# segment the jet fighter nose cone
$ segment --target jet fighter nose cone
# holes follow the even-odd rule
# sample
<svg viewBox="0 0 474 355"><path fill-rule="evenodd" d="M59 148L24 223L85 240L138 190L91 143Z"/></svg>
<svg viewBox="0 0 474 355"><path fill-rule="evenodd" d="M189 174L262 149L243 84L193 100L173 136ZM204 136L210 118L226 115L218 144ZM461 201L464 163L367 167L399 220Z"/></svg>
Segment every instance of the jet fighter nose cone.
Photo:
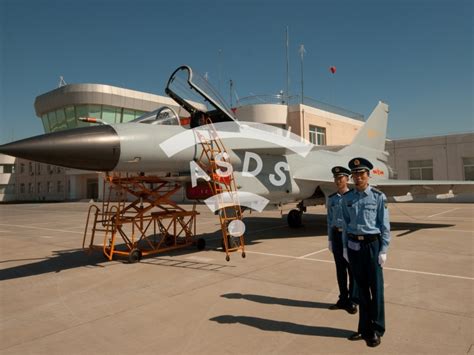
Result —
<svg viewBox="0 0 474 355"><path fill-rule="evenodd" d="M108 171L113 170L120 158L120 140L116 131L110 125L101 125L74 129L46 134L21 140L0 146L0 153L17 157L49 164L79 169L99 171Z"/></svg>

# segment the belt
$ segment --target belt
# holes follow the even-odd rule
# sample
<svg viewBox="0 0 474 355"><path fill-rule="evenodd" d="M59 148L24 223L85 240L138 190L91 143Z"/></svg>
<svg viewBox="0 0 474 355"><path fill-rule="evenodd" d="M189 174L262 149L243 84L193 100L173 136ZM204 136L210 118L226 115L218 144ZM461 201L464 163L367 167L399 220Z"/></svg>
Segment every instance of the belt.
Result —
<svg viewBox="0 0 474 355"><path fill-rule="evenodd" d="M356 235L348 233L348 237L353 240L367 242L371 242L377 240L380 236L380 234L374 234Z"/></svg>
<svg viewBox="0 0 474 355"><path fill-rule="evenodd" d="M338 232L342 232L344 230L342 228L336 227L332 227L332 229Z"/></svg>

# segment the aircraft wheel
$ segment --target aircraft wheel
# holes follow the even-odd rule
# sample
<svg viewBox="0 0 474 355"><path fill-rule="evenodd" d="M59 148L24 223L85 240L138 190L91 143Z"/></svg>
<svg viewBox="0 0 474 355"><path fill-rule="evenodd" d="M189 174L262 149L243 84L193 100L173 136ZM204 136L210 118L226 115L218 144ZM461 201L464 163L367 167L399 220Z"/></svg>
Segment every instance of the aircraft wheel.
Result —
<svg viewBox="0 0 474 355"><path fill-rule="evenodd" d="M297 228L302 226L302 213L300 210L294 209L290 211L288 215L287 220L289 227L293 228Z"/></svg>
<svg viewBox="0 0 474 355"><path fill-rule="evenodd" d="M205 239L201 238L199 238L196 245L198 250L203 250L205 248L206 244L206 243Z"/></svg>
<svg viewBox="0 0 474 355"><path fill-rule="evenodd" d="M230 257L228 254L226 257L226 261L229 262L230 261Z"/></svg>
<svg viewBox="0 0 474 355"><path fill-rule="evenodd" d="M246 257L246 253L244 252L242 252L242 258L245 258Z"/></svg>
<svg viewBox="0 0 474 355"><path fill-rule="evenodd" d="M128 259L129 263L135 263L140 261L142 257L142 252L138 249L132 249L129 254Z"/></svg>

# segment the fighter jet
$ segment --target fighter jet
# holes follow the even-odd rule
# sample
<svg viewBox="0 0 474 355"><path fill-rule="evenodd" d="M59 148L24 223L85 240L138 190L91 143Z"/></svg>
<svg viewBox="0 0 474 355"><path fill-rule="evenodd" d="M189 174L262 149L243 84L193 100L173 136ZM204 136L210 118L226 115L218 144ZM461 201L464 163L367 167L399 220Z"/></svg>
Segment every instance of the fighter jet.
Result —
<svg viewBox="0 0 474 355"><path fill-rule="evenodd" d="M46 134L14 142L0 146L0 153L64 167L105 172L130 172L167 175L169 180L184 181L196 186L200 179L209 181L212 177L197 163L203 154L204 144L218 140L224 142L225 150L213 158L219 167L220 178L224 179L231 173L234 177L240 205L245 208L261 209L278 208L289 203L297 203L297 207L288 214L288 223L292 228L302 224L302 215L307 206L324 204L328 195L335 189L331 169L335 165L347 166L348 161L355 157L364 157L373 163L370 183L390 196L426 194L455 194L474 191L474 182L460 181L445 181L401 180L393 179L393 172L387 163L388 154L385 150L386 131L389 109L387 103L379 102L350 145L344 146L314 146L301 138L282 129L266 125L237 120L233 112L204 78L195 73L189 66L181 66L173 72L164 91L190 115L187 120L181 119L173 108L165 106L127 123L119 124L107 124L99 120L83 118L84 122L97 123L91 126ZM221 199L217 205L211 197L205 201L211 209L218 210L226 202ZM235 203L235 196L231 196L229 204Z"/></svg>

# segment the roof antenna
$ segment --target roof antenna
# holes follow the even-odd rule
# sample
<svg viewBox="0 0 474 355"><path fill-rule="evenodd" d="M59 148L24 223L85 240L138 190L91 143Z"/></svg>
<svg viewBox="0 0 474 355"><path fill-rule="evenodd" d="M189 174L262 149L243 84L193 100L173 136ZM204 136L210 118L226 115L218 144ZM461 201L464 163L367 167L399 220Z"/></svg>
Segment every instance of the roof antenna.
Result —
<svg viewBox="0 0 474 355"><path fill-rule="evenodd" d="M59 79L60 79L58 84L58 88L62 87L67 85L67 84L64 79L63 76L60 76Z"/></svg>
<svg viewBox="0 0 474 355"><path fill-rule="evenodd" d="M301 59L301 104L304 104L304 68L303 63L304 55L306 52L306 51L303 44L301 44L299 50L300 55Z"/></svg>

